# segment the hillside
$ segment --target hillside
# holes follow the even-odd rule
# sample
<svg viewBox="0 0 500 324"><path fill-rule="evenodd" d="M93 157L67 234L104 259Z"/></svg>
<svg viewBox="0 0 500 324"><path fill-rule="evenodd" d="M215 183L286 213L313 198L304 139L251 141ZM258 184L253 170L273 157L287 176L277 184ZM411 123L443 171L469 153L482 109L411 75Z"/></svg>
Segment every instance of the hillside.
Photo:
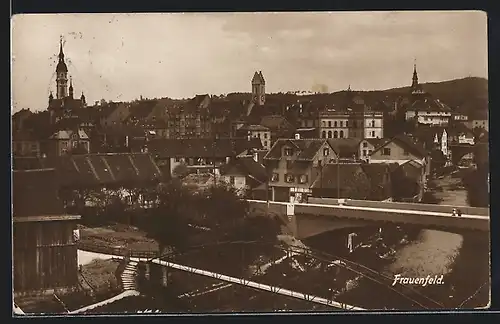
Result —
<svg viewBox="0 0 500 324"><path fill-rule="evenodd" d="M456 79L447 81L421 84L426 92L430 93L435 97L446 103L453 108L459 107L468 102L475 102L477 109L484 110L488 110L488 80L483 78L473 77L466 77L468 78ZM409 87L398 88L385 90L383 92L388 93L403 94L409 92Z"/></svg>

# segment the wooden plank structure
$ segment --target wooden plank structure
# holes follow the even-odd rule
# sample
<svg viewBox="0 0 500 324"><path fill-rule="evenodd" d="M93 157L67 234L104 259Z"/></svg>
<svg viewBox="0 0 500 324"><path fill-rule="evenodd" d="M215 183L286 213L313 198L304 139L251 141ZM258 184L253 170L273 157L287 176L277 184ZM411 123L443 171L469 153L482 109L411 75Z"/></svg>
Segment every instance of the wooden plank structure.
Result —
<svg viewBox="0 0 500 324"><path fill-rule="evenodd" d="M53 293L62 290L66 291L77 287L78 281L77 248L73 234L80 216L72 215L65 215L62 203L58 196L58 185L54 169L13 171L13 271L14 295Z"/></svg>

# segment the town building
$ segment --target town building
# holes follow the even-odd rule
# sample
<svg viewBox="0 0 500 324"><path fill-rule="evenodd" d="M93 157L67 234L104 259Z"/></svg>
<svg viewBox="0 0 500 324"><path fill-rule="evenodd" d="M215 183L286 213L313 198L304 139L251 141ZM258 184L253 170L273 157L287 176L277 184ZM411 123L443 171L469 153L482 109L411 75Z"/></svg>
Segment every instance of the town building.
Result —
<svg viewBox="0 0 500 324"><path fill-rule="evenodd" d="M319 134L321 138L357 138L361 139L368 138L383 138L384 134L384 116L383 112L373 110L371 106L366 103L362 97L358 95L349 88L338 101L337 103L320 111L318 115Z"/></svg>
<svg viewBox="0 0 500 324"><path fill-rule="evenodd" d="M68 154L86 154L90 152L90 141L89 137L85 131L81 129L77 130L62 130L58 131L51 136L47 142L46 150L45 151L47 156L60 156Z"/></svg>
<svg viewBox="0 0 500 324"><path fill-rule="evenodd" d="M260 106L265 104L266 97L265 84L265 80L263 76L262 71L258 71L260 72L255 72L255 73L252 79L252 102L257 105L261 105Z"/></svg>
<svg viewBox="0 0 500 324"><path fill-rule="evenodd" d="M359 151L358 155L361 159L365 161L369 161L370 156L375 149L379 147L382 143L388 140L389 139L382 138L376 139L378 138L370 138L368 139L364 139L359 142Z"/></svg>
<svg viewBox="0 0 500 324"><path fill-rule="evenodd" d="M262 145L260 139L256 138L221 138L214 140L209 138L205 139L192 139L159 139L148 141L146 145L147 151L154 155L157 163L165 175L176 176L179 170L185 169L182 173L215 173L215 175L220 175L220 168L234 159L240 154L250 149L257 150L262 150Z"/></svg>
<svg viewBox="0 0 500 324"><path fill-rule="evenodd" d="M77 248L74 235L80 215L67 215L64 210L63 204L58 195L59 188L55 169L39 169L37 170L13 171L13 281L14 295L19 296L30 294L51 294L70 291L76 289L78 284Z"/></svg>
<svg viewBox="0 0 500 324"><path fill-rule="evenodd" d="M269 187L271 188L271 201L305 201L308 195L312 194L311 185L319 174L322 166L332 163L338 158L337 154L332 146L324 139L278 139L264 158L264 163L268 169L268 173L270 177Z"/></svg>
<svg viewBox="0 0 500 324"><path fill-rule="evenodd" d="M12 137L12 152L13 156L41 156L41 145L40 141L34 133L33 131L26 129L22 129L13 132Z"/></svg>
<svg viewBox="0 0 500 324"><path fill-rule="evenodd" d="M404 117L406 121L414 121L416 125L439 126L447 126L449 123L452 115L452 111L450 107L423 90L422 86L418 81L418 76L415 63L414 68L411 89L411 98L404 106Z"/></svg>
<svg viewBox="0 0 500 324"><path fill-rule="evenodd" d="M240 126L239 131L244 136L249 136L253 138L259 138L261 142L264 149L269 150L271 147L271 130L268 128L262 125L245 125L241 127Z"/></svg>
<svg viewBox="0 0 500 324"><path fill-rule="evenodd" d="M372 152L372 153L369 157L369 163L384 163L389 164L396 163L401 166L402 165L411 162L406 166L419 169L419 175L415 180L419 188L418 199L423 198L423 193L427 185L427 179L430 174L430 153L414 140L405 135L399 135L384 142Z"/></svg>
<svg viewBox="0 0 500 324"><path fill-rule="evenodd" d="M204 94L206 95L198 95L184 103L175 103L168 107L166 114L167 127L167 132L168 132L164 138L176 139L185 138L213 138L212 129L212 120L209 108L211 101L210 95Z"/></svg>
<svg viewBox="0 0 500 324"><path fill-rule="evenodd" d="M252 190L263 184L267 183L268 179L265 167L258 160L257 154L252 157L244 157L231 160L228 164L223 167L221 171L222 180L234 187L238 193L247 197L252 197Z"/></svg>

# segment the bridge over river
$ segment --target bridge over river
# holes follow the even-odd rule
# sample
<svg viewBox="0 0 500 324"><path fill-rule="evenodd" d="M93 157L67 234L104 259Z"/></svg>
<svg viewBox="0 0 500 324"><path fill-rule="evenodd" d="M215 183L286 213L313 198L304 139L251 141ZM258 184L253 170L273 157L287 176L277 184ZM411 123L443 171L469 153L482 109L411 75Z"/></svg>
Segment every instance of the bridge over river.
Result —
<svg viewBox="0 0 500 324"><path fill-rule="evenodd" d="M461 216L452 215L452 210L458 206L437 205L408 203L397 203L359 200L339 199L311 198L309 203L270 202L257 200L249 200L251 212L258 215L278 216L286 223L294 236L301 239L317 235L326 232L342 228L372 226L378 223L393 223L418 225L431 229L441 229L445 228L449 231L474 230L489 231L490 226L489 209L463 206L457 207L463 212Z"/></svg>

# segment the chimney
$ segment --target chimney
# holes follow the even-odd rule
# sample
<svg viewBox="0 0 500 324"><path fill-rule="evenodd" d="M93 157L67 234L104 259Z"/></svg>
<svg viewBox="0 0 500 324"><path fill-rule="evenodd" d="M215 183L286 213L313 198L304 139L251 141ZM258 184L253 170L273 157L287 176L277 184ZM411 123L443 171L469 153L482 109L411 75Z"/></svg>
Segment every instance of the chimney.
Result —
<svg viewBox="0 0 500 324"><path fill-rule="evenodd" d="M259 162L258 155L257 151L256 153L255 151L253 154L253 159L255 162Z"/></svg>

